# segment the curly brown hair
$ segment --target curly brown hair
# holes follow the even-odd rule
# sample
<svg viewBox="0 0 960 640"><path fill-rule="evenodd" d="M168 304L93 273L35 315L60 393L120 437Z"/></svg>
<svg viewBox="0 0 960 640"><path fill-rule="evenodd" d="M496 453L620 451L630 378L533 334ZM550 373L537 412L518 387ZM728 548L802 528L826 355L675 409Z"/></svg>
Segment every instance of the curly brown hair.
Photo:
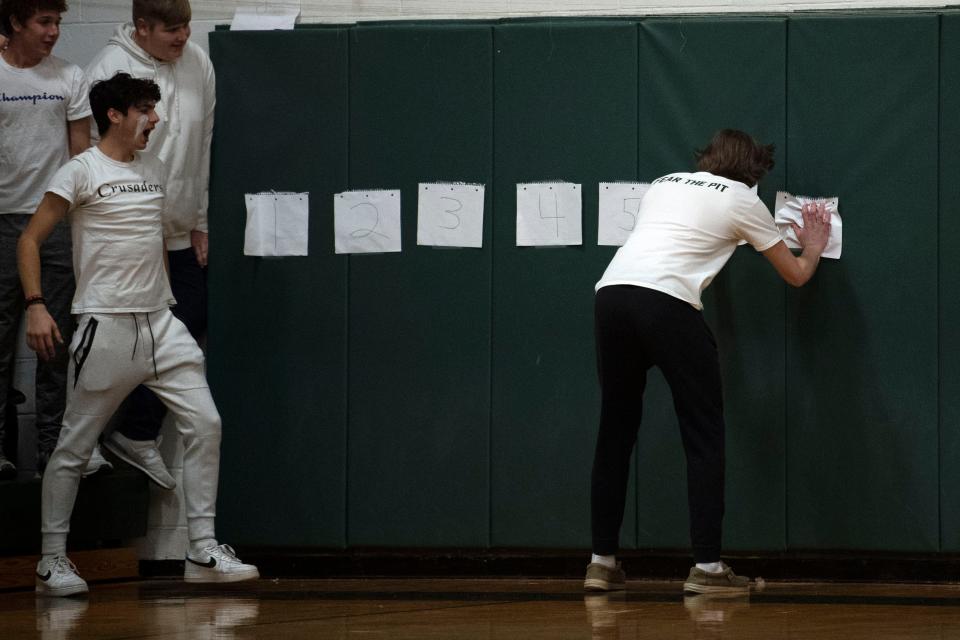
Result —
<svg viewBox="0 0 960 640"><path fill-rule="evenodd" d="M773 157L775 148L773 144L762 145L745 132L732 129L724 129L715 133L706 147L695 152L698 170L707 172L741 182L751 187L757 184L775 165Z"/></svg>
<svg viewBox="0 0 960 640"><path fill-rule="evenodd" d="M15 17L21 25L25 23L36 13L43 10L50 10L62 13L67 12L67 5L65 0L0 0L0 31L11 38L14 34L10 17Z"/></svg>

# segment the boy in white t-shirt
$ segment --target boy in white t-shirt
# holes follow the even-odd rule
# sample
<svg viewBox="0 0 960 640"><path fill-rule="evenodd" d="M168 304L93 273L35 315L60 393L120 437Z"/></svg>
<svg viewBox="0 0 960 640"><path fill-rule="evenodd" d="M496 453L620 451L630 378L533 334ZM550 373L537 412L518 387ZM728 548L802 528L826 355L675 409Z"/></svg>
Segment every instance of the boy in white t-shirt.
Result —
<svg viewBox="0 0 960 640"><path fill-rule="evenodd" d="M591 503L593 554L583 586L590 592L625 589L625 574L615 559L623 517L630 463L640 421L647 371L656 365L663 373L672 392L686 454L691 537L694 563L683 589L689 593L748 593L750 579L736 575L720 560L722 519L724 510L724 426L720 373L716 342L702 315L701 295L743 240L762 253L789 284L800 287L813 276L830 232L829 216L822 205L806 205L803 210L804 228L793 226L804 252L795 257L784 243L770 213L752 188L773 166L773 145L761 145L741 131L721 130L697 156L698 172L670 174L655 180L642 201L633 233L615 255L596 287L595 322L602 409L592 474Z"/></svg>
<svg viewBox="0 0 960 640"><path fill-rule="evenodd" d="M87 83L80 68L50 54L59 37L59 25L66 6L63 0L1 0L0 5L0 29L11 36L0 54L0 479L14 476L16 468L4 455L2 444L15 347L24 302L16 264L16 242L38 205L52 176L70 157L90 147L90 125ZM60 348L49 361L38 362L35 381L38 471L42 470L57 441L65 403L67 364L66 348ZM68 338L73 331L69 308L74 288L69 225L56 226L41 254L47 307ZM90 473L108 464L99 455L91 464Z"/></svg>
<svg viewBox="0 0 960 640"><path fill-rule="evenodd" d="M190 40L192 11L189 0L132 0L132 22L118 26L106 46L96 54L84 70L90 82L112 77L118 71L151 79L158 84L165 98L157 107L161 120L151 137L149 152L162 160L166 171L166 206L162 216L171 286L178 303L172 312L201 344L207 332L207 198L215 100L215 75L212 63L203 48ZM147 387L139 386L117 412L116 428L106 436L103 445L124 461L143 471L156 485L173 490L175 481L168 471L156 445L166 407Z"/></svg>
<svg viewBox="0 0 960 640"><path fill-rule="evenodd" d="M74 267L77 285L71 311L78 316L78 328L71 343L67 404L60 439L44 474L42 492L42 557L37 567L36 592L60 597L88 591L66 554L66 540L80 476L108 420L129 392L141 383L149 387L178 418L176 422L184 441L183 483L190 549L186 556L185 579L189 582L231 582L259 578L257 567L240 563L230 546L217 544L214 529L221 431L220 418L206 383L202 351L184 326L169 310L174 301L165 269L162 218L165 187L163 166L153 155L141 153L159 119L153 107L161 96L154 82L120 73L93 86L89 99L101 138L98 145L72 159L56 173L17 248L20 272L27 303L27 343L43 358L50 357L61 337L56 323L46 310L41 289L39 247L58 222L70 215L74 246Z"/></svg>

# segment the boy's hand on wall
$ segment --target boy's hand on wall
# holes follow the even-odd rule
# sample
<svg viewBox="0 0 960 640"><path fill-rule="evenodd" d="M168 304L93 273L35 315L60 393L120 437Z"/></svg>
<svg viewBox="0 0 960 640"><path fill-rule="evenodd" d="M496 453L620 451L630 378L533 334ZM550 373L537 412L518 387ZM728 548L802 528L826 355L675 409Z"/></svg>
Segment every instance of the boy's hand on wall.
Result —
<svg viewBox="0 0 960 640"><path fill-rule="evenodd" d="M831 226L830 213L826 211L825 202L805 203L801 209L804 224L801 228L796 223L791 223L793 229L801 246L805 249L816 251L817 255L821 254L825 248L829 238Z"/></svg>

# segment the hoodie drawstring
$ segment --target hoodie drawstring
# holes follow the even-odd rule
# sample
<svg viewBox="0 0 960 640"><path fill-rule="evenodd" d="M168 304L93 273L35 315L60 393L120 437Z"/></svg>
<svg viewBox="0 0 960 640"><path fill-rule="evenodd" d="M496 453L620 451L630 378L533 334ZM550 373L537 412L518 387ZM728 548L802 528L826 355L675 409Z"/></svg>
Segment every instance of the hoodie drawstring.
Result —
<svg viewBox="0 0 960 640"><path fill-rule="evenodd" d="M151 354L154 371L155 379L159 380L158 369L156 360L155 341L155 337L153 332L149 313L144 313L148 325L148 329L151 337ZM139 341L140 329L136 313L131 313L135 323L135 340L131 356L131 360L134 359Z"/></svg>
<svg viewBox="0 0 960 640"><path fill-rule="evenodd" d="M149 331L151 336L152 348L152 358L155 376L156 379L159 380L159 375L158 375L156 359L155 348L155 338L152 329L152 325L150 321L149 312L146 316Z"/></svg>

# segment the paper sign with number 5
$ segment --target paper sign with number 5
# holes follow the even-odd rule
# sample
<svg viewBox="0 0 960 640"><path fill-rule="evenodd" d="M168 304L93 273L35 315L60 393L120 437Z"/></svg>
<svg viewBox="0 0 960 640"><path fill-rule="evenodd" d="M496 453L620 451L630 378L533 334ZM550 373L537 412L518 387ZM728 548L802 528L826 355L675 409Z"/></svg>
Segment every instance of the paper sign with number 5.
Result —
<svg viewBox="0 0 960 640"><path fill-rule="evenodd" d="M649 183L617 183L603 182L599 184L598 229L598 245L617 246L622 246L634 229L641 202L650 185Z"/></svg>

